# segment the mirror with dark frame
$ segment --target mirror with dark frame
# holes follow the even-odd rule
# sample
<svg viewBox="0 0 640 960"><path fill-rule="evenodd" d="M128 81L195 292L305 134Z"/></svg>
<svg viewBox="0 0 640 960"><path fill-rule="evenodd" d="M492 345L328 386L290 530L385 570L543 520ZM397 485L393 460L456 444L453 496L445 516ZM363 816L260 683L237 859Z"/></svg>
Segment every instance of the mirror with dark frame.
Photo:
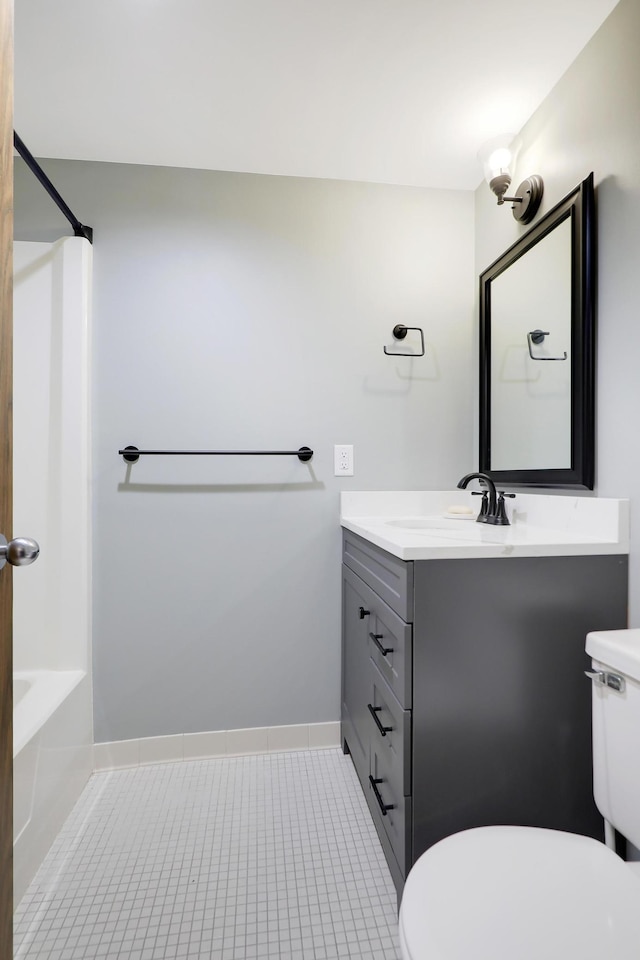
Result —
<svg viewBox="0 0 640 960"><path fill-rule="evenodd" d="M479 469L500 484L594 489L594 345L595 301L595 219L593 173L586 179L480 275L480 442Z"/></svg>

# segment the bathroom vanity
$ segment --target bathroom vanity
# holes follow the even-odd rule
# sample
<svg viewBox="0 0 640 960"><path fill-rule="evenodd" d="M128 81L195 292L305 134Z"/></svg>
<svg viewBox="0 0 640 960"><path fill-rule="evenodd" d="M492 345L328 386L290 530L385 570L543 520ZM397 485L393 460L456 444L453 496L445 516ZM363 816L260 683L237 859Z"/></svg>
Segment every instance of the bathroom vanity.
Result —
<svg viewBox="0 0 640 960"><path fill-rule="evenodd" d="M512 525L498 529L446 511L452 503L478 508L470 493L448 492L350 493L342 495L343 565L342 744L353 760L398 891L415 859L427 848L449 834L472 827L493 824L518 824L554 828L602 838L602 820L592 800L591 685L583 673L591 664L584 650L587 631L627 627L628 506L626 501L519 494L509 505Z"/></svg>

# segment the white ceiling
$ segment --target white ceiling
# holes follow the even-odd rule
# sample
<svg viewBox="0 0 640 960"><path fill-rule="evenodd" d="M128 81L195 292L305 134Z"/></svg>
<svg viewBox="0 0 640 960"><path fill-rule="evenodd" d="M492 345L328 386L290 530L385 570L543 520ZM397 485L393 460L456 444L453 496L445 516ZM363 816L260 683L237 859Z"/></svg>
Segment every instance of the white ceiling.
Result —
<svg viewBox="0 0 640 960"><path fill-rule="evenodd" d="M615 0L411 0L16 0L16 65L15 128L35 156L152 164L473 190L482 178L476 155L482 143L499 132L519 130L618 2Z"/></svg>

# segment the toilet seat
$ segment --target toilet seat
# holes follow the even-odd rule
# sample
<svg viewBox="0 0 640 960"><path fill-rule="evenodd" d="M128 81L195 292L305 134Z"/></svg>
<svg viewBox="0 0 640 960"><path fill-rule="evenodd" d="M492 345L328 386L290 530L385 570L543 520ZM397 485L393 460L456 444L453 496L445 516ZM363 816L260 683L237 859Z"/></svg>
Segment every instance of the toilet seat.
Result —
<svg viewBox="0 0 640 960"><path fill-rule="evenodd" d="M591 838L540 828L499 826L478 828L455 834L437 843L418 859L410 872L403 893L399 922L404 960L585 960L637 960L640 955L640 879L607 847Z"/></svg>

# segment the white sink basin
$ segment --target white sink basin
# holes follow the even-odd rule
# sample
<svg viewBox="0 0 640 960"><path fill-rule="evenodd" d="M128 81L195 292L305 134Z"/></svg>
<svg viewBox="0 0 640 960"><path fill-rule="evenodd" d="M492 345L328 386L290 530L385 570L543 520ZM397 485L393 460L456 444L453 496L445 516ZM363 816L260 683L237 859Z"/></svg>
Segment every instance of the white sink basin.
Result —
<svg viewBox="0 0 640 960"><path fill-rule="evenodd" d="M463 517L468 522L462 522L458 519L435 516L425 516L421 517L407 517L389 520L385 521L385 525L416 534L423 534L427 536L449 541L463 541L469 543L504 543L508 538L509 526L480 523L475 522L475 517Z"/></svg>
<svg viewBox="0 0 640 960"><path fill-rule="evenodd" d="M459 529L461 520L468 522L471 521L475 522L475 516L460 515L460 518L436 516L422 516L404 517L385 521L387 525L412 530L452 530Z"/></svg>

